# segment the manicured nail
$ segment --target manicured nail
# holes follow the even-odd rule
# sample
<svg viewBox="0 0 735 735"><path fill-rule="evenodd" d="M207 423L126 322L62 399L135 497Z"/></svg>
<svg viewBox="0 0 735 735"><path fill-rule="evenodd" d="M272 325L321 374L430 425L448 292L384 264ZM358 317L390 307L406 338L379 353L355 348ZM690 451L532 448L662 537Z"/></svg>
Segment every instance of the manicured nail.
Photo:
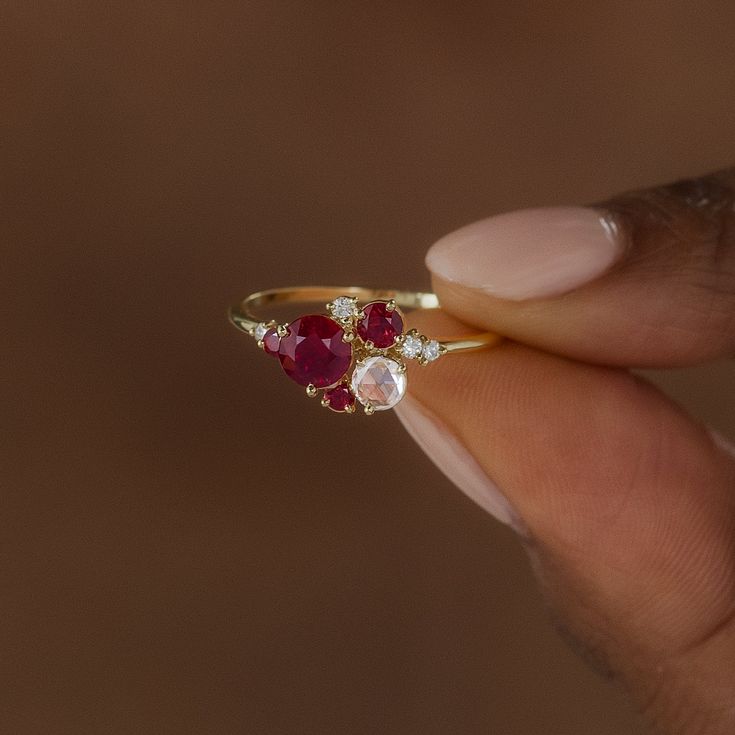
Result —
<svg viewBox="0 0 735 735"><path fill-rule="evenodd" d="M548 297L565 293L593 280L608 270L625 250L625 238L612 215L587 207L552 207L517 211L499 215L469 225L442 238L427 252L426 265L433 273L444 280L479 289L499 298L513 300Z"/></svg>
<svg viewBox="0 0 735 735"><path fill-rule="evenodd" d="M419 446L435 464L456 486L498 520L517 529L521 528L517 517L507 499L474 458L447 426L422 404L410 396L405 396L395 409L403 425Z"/></svg>

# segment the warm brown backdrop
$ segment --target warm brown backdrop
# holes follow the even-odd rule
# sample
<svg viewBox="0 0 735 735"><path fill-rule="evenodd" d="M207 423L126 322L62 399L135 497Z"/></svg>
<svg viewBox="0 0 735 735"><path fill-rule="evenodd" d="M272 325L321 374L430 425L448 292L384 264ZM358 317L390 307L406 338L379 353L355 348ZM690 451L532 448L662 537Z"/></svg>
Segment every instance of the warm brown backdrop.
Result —
<svg viewBox="0 0 735 735"><path fill-rule="evenodd" d="M510 534L452 488L402 432L394 416L337 418L309 403L223 317L227 304L252 289L295 282L344 282L426 287L422 253L436 237L479 216L528 205L594 200L612 192L721 167L735 159L735 7L732 2L565 3L129 2L7 0L2 7L2 341L0 561L0 732L17 735L241 733L247 735L405 734L614 735L642 732L620 693L585 669L551 631L520 549ZM662 379L696 413L734 436L731 363Z"/></svg>

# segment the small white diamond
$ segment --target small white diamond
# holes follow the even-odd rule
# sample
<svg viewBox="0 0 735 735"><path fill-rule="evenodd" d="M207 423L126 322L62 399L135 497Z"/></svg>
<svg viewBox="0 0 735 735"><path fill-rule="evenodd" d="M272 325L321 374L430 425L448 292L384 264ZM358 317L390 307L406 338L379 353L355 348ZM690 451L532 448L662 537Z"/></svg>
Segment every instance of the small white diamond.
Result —
<svg viewBox="0 0 735 735"><path fill-rule="evenodd" d="M423 348L423 342L419 336L415 334L407 334L404 339L400 349L402 354L407 358L414 359L420 356Z"/></svg>
<svg viewBox="0 0 735 735"><path fill-rule="evenodd" d="M269 328L265 323L261 322L254 328L253 335L257 341L261 341L265 335Z"/></svg>
<svg viewBox="0 0 735 735"><path fill-rule="evenodd" d="M345 296L340 296L333 301L329 306L332 315L338 318L349 318L357 313L357 309L355 301L353 298Z"/></svg>
<svg viewBox="0 0 735 735"><path fill-rule="evenodd" d="M435 340L431 340L423 346L422 356L427 362L431 362L437 359L441 354L441 350L439 342Z"/></svg>
<svg viewBox="0 0 735 735"><path fill-rule="evenodd" d="M376 356L365 359L357 364L353 373L351 383L353 392L362 405L371 405L375 411L382 411L393 407L400 401L406 392L407 380L405 372L401 372L401 366L397 361L381 356Z"/></svg>

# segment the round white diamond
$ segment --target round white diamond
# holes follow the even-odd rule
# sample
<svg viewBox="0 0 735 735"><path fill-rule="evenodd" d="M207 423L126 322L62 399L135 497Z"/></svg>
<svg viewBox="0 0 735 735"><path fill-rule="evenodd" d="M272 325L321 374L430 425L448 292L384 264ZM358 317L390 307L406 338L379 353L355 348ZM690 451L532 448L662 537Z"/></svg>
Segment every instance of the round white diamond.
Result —
<svg viewBox="0 0 735 735"><path fill-rule="evenodd" d="M371 405L375 411L382 411L393 407L400 401L406 392L407 384L406 373L402 372L400 364L395 360L382 356L374 356L358 362L353 373L351 383L353 392L362 405Z"/></svg>
<svg viewBox="0 0 735 735"><path fill-rule="evenodd" d="M357 313L357 309L354 299L346 296L340 296L333 301L330 306L330 310L333 315L338 318L348 318Z"/></svg>
<svg viewBox="0 0 735 735"><path fill-rule="evenodd" d="M414 334L407 334L404 339L400 349L402 354L407 358L414 359L421 355L423 346L423 342L420 337Z"/></svg>
<svg viewBox="0 0 735 735"><path fill-rule="evenodd" d="M441 350L439 342L435 340L431 340L423 346L422 356L427 362L431 362L437 359L441 354Z"/></svg>
<svg viewBox="0 0 735 735"><path fill-rule="evenodd" d="M253 334L254 338L258 341L262 340L268 330L268 326L265 323L261 322L254 328Z"/></svg>

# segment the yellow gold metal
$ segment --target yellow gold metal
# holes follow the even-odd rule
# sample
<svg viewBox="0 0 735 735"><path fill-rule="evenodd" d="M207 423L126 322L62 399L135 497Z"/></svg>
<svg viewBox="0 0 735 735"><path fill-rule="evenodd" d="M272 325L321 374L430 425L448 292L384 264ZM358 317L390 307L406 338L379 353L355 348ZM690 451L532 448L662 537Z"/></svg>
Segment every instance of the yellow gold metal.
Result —
<svg viewBox="0 0 735 735"><path fill-rule="evenodd" d="M397 305L395 299L390 299L386 304L386 309L389 313L394 311L395 310Z"/></svg>
<svg viewBox="0 0 735 735"><path fill-rule="evenodd" d="M375 411L374 407L369 403L368 403L364 405L364 413L369 416L373 415Z"/></svg>
<svg viewBox="0 0 735 735"><path fill-rule="evenodd" d="M320 402L322 407L328 408L330 405L330 401L326 398L322 398Z"/></svg>
<svg viewBox="0 0 735 735"><path fill-rule="evenodd" d="M345 331L343 338L344 343L349 343L353 341L355 337L355 333L350 331Z"/></svg>
<svg viewBox="0 0 735 735"><path fill-rule="evenodd" d="M316 396L318 392L317 388L312 384L309 384L306 388L306 393L308 397L312 398L316 397Z"/></svg>
<svg viewBox="0 0 735 735"><path fill-rule="evenodd" d="M288 335L288 326L285 324L281 325L278 325L277 329L276 330L278 336L282 338Z"/></svg>
<svg viewBox="0 0 735 735"><path fill-rule="evenodd" d="M342 287L320 286L291 287L266 290L252 294L230 310L230 318L234 325L251 335L255 327L263 321L254 313L273 304L296 303L319 303L323 304L343 295L352 297L364 303L376 300L393 301L396 307L407 309L436 309L440 307L436 294L388 289L372 289L352 286ZM503 339L500 335L490 332L483 332L456 339L439 340L441 354L470 351L498 344ZM286 325L279 325L277 329L278 335L282 337L287 335Z"/></svg>
<svg viewBox="0 0 735 735"><path fill-rule="evenodd" d="M345 413L354 414L356 409L354 403L353 404L347 405L344 410Z"/></svg>

